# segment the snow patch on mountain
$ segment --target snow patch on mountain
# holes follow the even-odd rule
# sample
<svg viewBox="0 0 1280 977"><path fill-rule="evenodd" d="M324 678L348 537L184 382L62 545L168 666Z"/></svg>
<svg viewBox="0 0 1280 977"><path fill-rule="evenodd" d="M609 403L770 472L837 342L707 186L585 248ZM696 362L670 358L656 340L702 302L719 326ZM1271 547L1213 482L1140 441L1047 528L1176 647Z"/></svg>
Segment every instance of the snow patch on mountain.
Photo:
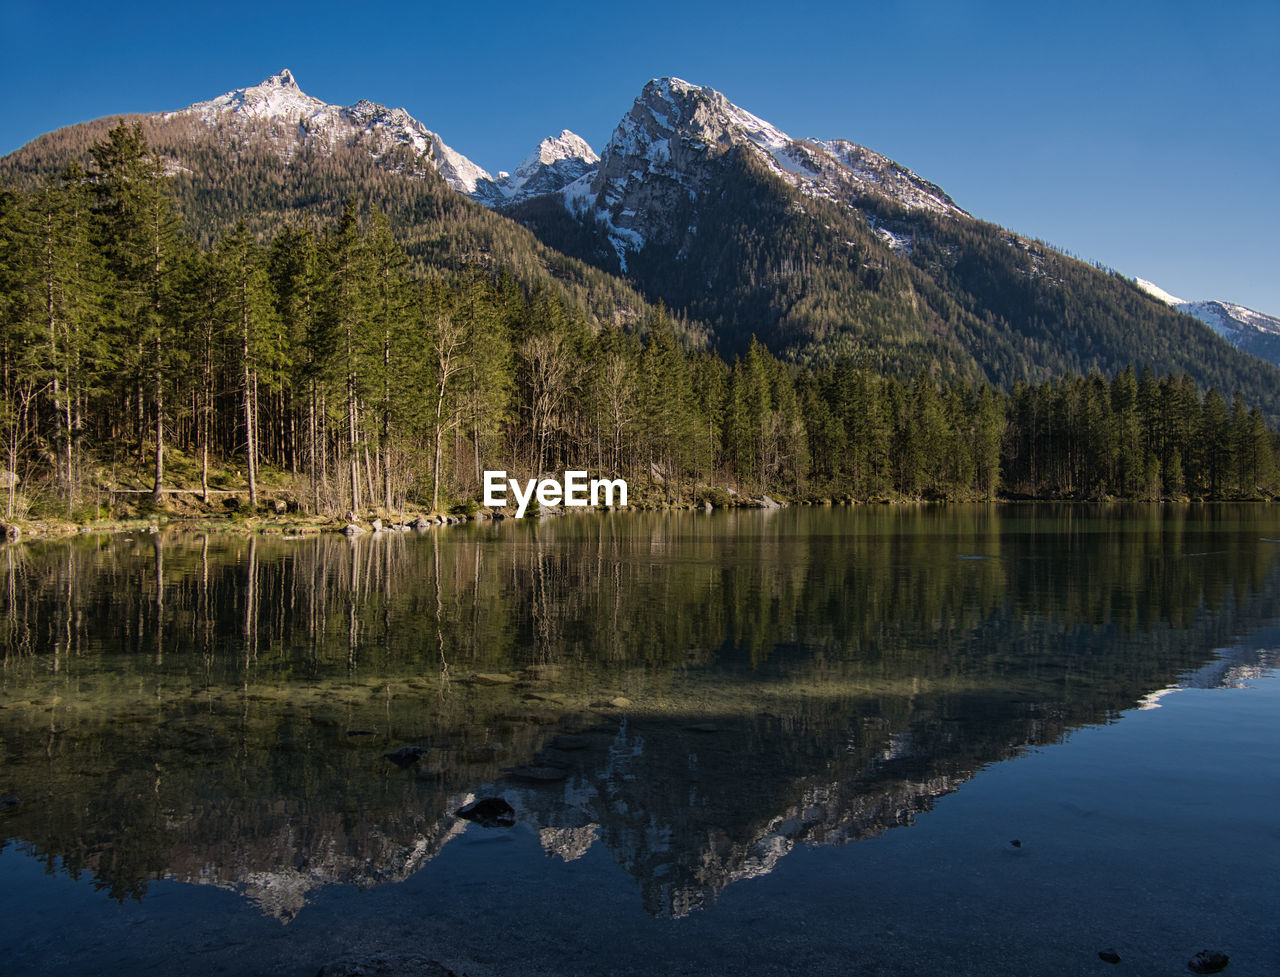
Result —
<svg viewBox="0 0 1280 977"><path fill-rule="evenodd" d="M892 250L904 253L910 253L912 249L910 240L904 236L896 234L887 228L883 227L876 227L875 232L888 247Z"/></svg>
<svg viewBox="0 0 1280 977"><path fill-rule="evenodd" d="M1160 301L1172 306L1178 307L1187 304L1184 299L1179 298L1164 290L1158 286L1151 282L1140 278L1135 278L1134 280L1138 287Z"/></svg>
<svg viewBox="0 0 1280 977"><path fill-rule="evenodd" d="M1280 319L1233 303L1217 301L1184 302L1177 306L1180 310L1199 319L1224 338L1236 345L1251 335L1280 336Z"/></svg>
<svg viewBox="0 0 1280 977"><path fill-rule="evenodd" d="M445 144L442 139L402 108L393 109L364 99L349 107L331 105L304 93L288 68L256 85L230 92L164 116L166 120L190 115L210 126L242 126L248 130L261 131L264 126L271 130L282 160L291 160L300 148L307 147L329 152L341 145L359 142L366 144L376 159L382 160L392 151L403 147L438 172L452 188L463 194L474 194L480 181L492 181L488 172Z"/></svg>
<svg viewBox="0 0 1280 977"><path fill-rule="evenodd" d="M820 148L840 167L835 175L837 180L842 177L859 193L878 193L894 200L909 210L929 212L949 216L968 216L941 188L879 153L843 139L828 141L813 141L812 145Z"/></svg>
<svg viewBox="0 0 1280 977"><path fill-rule="evenodd" d="M1213 300L1189 302L1174 296L1158 286L1141 278L1135 278L1135 282L1142 290L1179 311L1198 319L1221 337L1236 347L1280 366L1280 318L1262 313L1234 303Z"/></svg>

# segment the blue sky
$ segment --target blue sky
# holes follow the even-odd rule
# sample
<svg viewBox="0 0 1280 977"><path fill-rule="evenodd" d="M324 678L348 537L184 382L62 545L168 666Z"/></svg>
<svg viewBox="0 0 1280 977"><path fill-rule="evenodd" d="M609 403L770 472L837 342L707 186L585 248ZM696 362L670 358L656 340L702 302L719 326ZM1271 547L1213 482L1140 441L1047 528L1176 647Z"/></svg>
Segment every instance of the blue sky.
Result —
<svg viewBox="0 0 1280 977"><path fill-rule="evenodd" d="M455 148L490 170L511 169L543 137L569 127L600 148L647 78L672 74L713 88L796 137L847 138L884 153L939 184L972 213L1132 275L1145 276L1186 299L1225 298L1280 316L1280 4L1183 2L1033 3L851 2L572 4L559 2L470 4L80 4L0 0L0 154L43 132L111 112L171 110L249 84L289 66L306 92L339 105L365 98L407 109Z"/></svg>

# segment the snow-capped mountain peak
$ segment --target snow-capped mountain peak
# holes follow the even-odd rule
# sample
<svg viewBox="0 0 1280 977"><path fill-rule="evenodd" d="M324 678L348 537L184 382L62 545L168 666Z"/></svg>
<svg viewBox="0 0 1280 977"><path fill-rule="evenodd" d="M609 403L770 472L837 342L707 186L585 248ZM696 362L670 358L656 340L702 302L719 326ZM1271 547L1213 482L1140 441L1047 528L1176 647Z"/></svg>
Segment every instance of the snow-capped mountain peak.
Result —
<svg viewBox="0 0 1280 977"><path fill-rule="evenodd" d="M558 136L545 138L538 146L517 168L516 173L531 172L538 165L550 166L561 160L581 160L588 164L596 164L600 159L585 139L565 128Z"/></svg>
<svg viewBox="0 0 1280 977"><path fill-rule="evenodd" d="M272 139L282 159L288 161L303 147L330 153L340 146L358 143L367 147L375 158L400 170L406 167L402 149L408 149L410 156L436 170L458 193L473 194L479 182L491 179L486 171L450 147L403 108L390 108L364 99L349 107L330 105L303 92L291 71L286 68L255 86L239 89L166 115L165 119L193 115L211 127L238 127ZM397 150L394 160L387 155Z"/></svg>
<svg viewBox="0 0 1280 977"><path fill-rule="evenodd" d="M679 78L668 77L651 80L647 83L628 114L619 125L607 149L629 155L643 154L644 150L663 152L666 140L678 136L717 153L746 142L761 150L774 168L782 172L817 175L803 164L803 157L788 151L794 140L776 127L734 104L713 88L696 86Z"/></svg>
<svg viewBox="0 0 1280 977"><path fill-rule="evenodd" d="M480 183L473 197L490 206L501 206L533 197L554 193L586 174L592 172L599 162L599 157L585 139L565 128L559 135L545 138L520 164L513 173L500 173L496 179Z"/></svg>
<svg viewBox="0 0 1280 977"><path fill-rule="evenodd" d="M192 112L209 122L225 113L255 119L285 120L296 122L322 114L331 106L304 93L289 69L285 68L256 85L232 91L208 101L197 103L179 112L169 113L167 117Z"/></svg>
<svg viewBox="0 0 1280 977"><path fill-rule="evenodd" d="M581 218L603 224L624 267L627 252L637 250L660 236L675 243L695 229L666 226L681 204L713 191L718 177L713 163L733 150L744 150L778 177L807 196L829 200L862 210L875 201L886 201L906 210L964 219L968 217L943 190L889 159L846 140L800 140L735 104L718 91L671 76L649 80L615 129L593 174L585 173L559 191L568 210Z"/></svg>
<svg viewBox="0 0 1280 977"><path fill-rule="evenodd" d="M300 90L298 85L292 73L288 68L283 68L281 72L268 78L262 85L272 85L283 88L290 88L296 90Z"/></svg>

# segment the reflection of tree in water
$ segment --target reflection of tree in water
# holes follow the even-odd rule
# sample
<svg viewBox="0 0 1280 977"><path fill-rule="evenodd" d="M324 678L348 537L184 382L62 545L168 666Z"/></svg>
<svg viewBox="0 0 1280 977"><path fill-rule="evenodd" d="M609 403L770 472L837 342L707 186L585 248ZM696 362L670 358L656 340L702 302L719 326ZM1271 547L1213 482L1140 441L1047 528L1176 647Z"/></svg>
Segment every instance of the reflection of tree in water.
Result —
<svg viewBox="0 0 1280 977"><path fill-rule="evenodd" d="M165 875L240 887L273 913L288 919L314 887L336 881L370 885L414 872L459 830L450 813L479 789L505 791L550 850L575 858L597 837L641 883L651 912L680 913L708 902L731 880L767 871L795 843L842 843L906 822L983 765L1113 714L1210 659L1233 636L1272 620L1277 592L1275 531L1264 508L1149 508L1110 519L1084 507L1011 509L875 509L697 516L665 514L551 520L361 540L241 538L79 540L4 550L4 772L0 790L24 800L4 817L4 832L124 898ZM426 748L416 768L402 772L381 755L408 742ZM565 780L541 784L518 773L531 764L563 770ZM566 731L581 739L569 750L554 745ZM601 705L623 695L631 706Z"/></svg>

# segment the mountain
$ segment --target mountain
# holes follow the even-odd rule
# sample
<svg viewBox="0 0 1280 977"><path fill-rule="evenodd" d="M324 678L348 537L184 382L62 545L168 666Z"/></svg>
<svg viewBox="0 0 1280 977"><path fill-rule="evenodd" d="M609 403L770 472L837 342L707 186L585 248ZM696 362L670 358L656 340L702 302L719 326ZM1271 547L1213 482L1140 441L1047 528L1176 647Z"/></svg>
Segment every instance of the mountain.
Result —
<svg viewBox="0 0 1280 977"><path fill-rule="evenodd" d="M470 191L472 197L489 206L501 206L537 196L555 192L585 175L594 172L599 159L588 143L578 135L566 129L557 136L546 138L517 168L513 174L500 173L497 179L486 178Z"/></svg>
<svg viewBox="0 0 1280 977"><path fill-rule="evenodd" d="M1280 318L1256 311L1234 303L1213 300L1189 302L1172 295L1152 283L1139 278L1136 282L1138 286L1161 301L1203 322L1212 330L1236 348L1280 367Z"/></svg>
<svg viewBox="0 0 1280 977"><path fill-rule="evenodd" d="M668 77L647 83L599 155L568 129L542 142L512 173L488 174L407 112L364 101L342 108L308 96L287 69L262 82L171 113L99 119L45 135L0 161L0 183L29 185L77 161L121 119L137 122L166 161L182 215L203 244L242 222L266 235L285 225L336 217L348 199L383 209L417 267L450 273L478 266L509 273L528 292L549 287L595 323L636 323L650 303L664 302L695 344L707 339L728 356L745 351L753 334L783 358L816 365L846 358L901 377L919 373L1004 386L1076 373L1114 374L1133 362L1161 374L1186 372L1203 388L1242 392L1271 418L1280 418L1280 374L1128 280L971 215L940 187L883 155L844 139L796 139L711 89Z"/></svg>
<svg viewBox="0 0 1280 977"><path fill-rule="evenodd" d="M552 246L626 278L649 297L708 325L722 353L739 353L755 334L777 353L804 362L827 362L844 355L903 375L921 370L1004 385L1076 372L1114 373L1130 363L1149 365L1156 373L1189 372L1201 386L1245 390L1274 416L1279 374L1232 349L1198 322L1155 300L1119 275L1074 259L1042 243L973 217L940 187L883 155L844 139L796 139L710 89L670 77L649 81L614 131L596 166L562 188L500 206Z"/></svg>
<svg viewBox="0 0 1280 977"><path fill-rule="evenodd" d="M600 165L584 173L562 193L567 207L580 217L593 219L603 224L624 269L629 251L639 251L648 241L661 241L686 232L668 220L686 196L693 198L714 191L714 159L737 147L747 148L775 176L811 197L836 201L882 196L906 208L957 217L967 216L941 189L887 158L843 140L824 142L795 140L768 123L729 102L723 95L671 77L649 82L613 134ZM893 247L903 246L890 232L884 232L883 239Z"/></svg>
<svg viewBox="0 0 1280 977"><path fill-rule="evenodd" d="M90 147L120 122L137 123L170 172L179 212L200 243L207 246L243 220L253 232L269 236L288 225L338 217L349 198L387 213L397 236L419 269L450 273L478 266L508 274L528 292L547 288L595 323L625 324L641 320L650 305L623 281L545 246L523 227L468 198L479 189L499 182L400 107L393 109L363 99L351 106L330 105L305 93L287 68L261 82L176 111L149 115L113 116L71 126L42 136L0 160L0 185L31 186L58 175L71 163L88 164ZM567 133L541 146L537 161L550 173L572 174L574 154L595 160L587 144ZM517 173L510 196L517 199L521 186L548 188L556 182L532 163ZM696 345L703 341L696 325L680 324L685 337Z"/></svg>
<svg viewBox="0 0 1280 977"><path fill-rule="evenodd" d="M492 179L485 170L455 151L402 108L391 109L364 99L349 107L329 105L302 92L291 72L286 69L255 86L241 89L163 116L167 120L196 117L211 128L230 125L247 134L270 140L283 161L289 161L301 150L312 149L332 153L339 145L362 144L374 159L404 167L400 151L407 151L416 163L430 165L452 189L464 194L474 193L479 182Z"/></svg>

